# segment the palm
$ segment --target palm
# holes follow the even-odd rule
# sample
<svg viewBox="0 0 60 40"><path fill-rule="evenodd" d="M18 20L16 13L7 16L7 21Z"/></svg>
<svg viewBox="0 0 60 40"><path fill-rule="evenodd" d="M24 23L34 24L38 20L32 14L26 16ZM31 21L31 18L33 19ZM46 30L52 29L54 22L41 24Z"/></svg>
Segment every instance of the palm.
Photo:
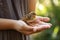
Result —
<svg viewBox="0 0 60 40"><path fill-rule="evenodd" d="M47 22L51 19L48 18L38 17L35 18L37 19L31 22L29 22L27 27L23 27L21 32L25 34L32 34L38 32L39 32L46 29L51 27L51 24L49 23L45 23Z"/></svg>

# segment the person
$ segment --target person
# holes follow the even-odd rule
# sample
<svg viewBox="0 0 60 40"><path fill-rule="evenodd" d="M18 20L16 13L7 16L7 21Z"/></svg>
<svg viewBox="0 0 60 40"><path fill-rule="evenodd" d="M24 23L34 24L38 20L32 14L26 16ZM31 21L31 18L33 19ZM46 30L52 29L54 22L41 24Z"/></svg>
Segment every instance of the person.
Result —
<svg viewBox="0 0 60 40"><path fill-rule="evenodd" d="M13 14L14 12L11 11L14 9L15 13L18 7L18 10L17 13L19 13L20 11L23 11L21 9L19 10L19 7L18 6L20 5L21 6L24 7L21 5L20 4L23 4L24 5L24 3L26 4L27 3L26 0L23 1L23 0L19 0L17 1L17 0L12 0L12 1L11 0L1 0L3 2L3 4L2 3L0 3L0 33L2 32L2 33L4 33L4 35L5 37L2 39L1 40L12 40L12 37L14 37L14 38L18 38L18 37L16 37L17 34L14 35L14 36L12 36L9 38L9 36L8 37L9 39L7 39L7 37L6 34L10 34L13 35L13 34L11 34L11 32L8 31L7 33L4 33L5 31L3 32L1 30L15 30L23 34L27 35L34 34L34 33L40 32L42 31L45 30L51 27L51 24L50 23L44 23L50 21L50 18L47 17L40 17L40 16L36 16L36 19L31 23L29 25L25 23L23 20L14 20L15 18L14 18L14 14ZM35 1L35 0L28 0L28 4L30 4L28 5L28 10L30 13L31 11L35 10L35 3L33 1ZM10 15L13 16L14 19L11 19ZM12 6L13 5L14 8L13 9L11 8ZM22 2L18 5L19 2ZM8 4L8 7L5 6ZM23 12L21 13L20 18ZM7 4L5 3L7 1ZM14 9L16 7L16 10ZM31 24L34 24L34 25L31 25ZM20 38L20 40L23 40ZM9 12L8 10L10 10ZM0 36L1 38L2 36ZM15 39L13 39L13 40L15 40ZM9 9L6 8L9 8ZM19 40L19 39L16 39ZM13 4L11 5L11 4ZM15 4L17 4L15 5ZM1 6L1 5L3 5ZM10 13L12 13L10 14ZM4 15L2 16L2 15ZM20 34L18 33L18 34ZM25 6L26 7L26 6ZM23 8L22 8L23 9ZM12 14L12 15L11 15ZM13 33L13 32L12 33ZM14 32L15 33L15 32ZM1 34L0 34L1 35ZM2 34L3 35L3 34ZM21 35L20 35L21 36Z"/></svg>
<svg viewBox="0 0 60 40"><path fill-rule="evenodd" d="M16 30L24 34L27 34L28 35L28 34L32 34L37 32L39 32L48 28L50 28L51 27L51 24L50 23L44 23L44 21L47 22L50 20L48 17L40 17L38 16L36 17L36 20L33 21L32 23L34 23L34 25L30 26L31 23L28 25L25 22L21 20L3 19L3 18L0 18L0 30L7 30L7 29L13 29ZM37 27L37 26L40 26L40 27ZM42 24L41 26L40 24ZM36 25L37 24L37 25ZM36 28L35 28L36 27ZM35 30L35 31L34 31Z"/></svg>

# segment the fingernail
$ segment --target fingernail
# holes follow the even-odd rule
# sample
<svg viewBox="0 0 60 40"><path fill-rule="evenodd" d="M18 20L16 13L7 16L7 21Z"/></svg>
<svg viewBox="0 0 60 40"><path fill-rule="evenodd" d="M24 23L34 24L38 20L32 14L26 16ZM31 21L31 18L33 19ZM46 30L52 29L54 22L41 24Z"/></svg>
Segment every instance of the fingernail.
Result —
<svg viewBox="0 0 60 40"><path fill-rule="evenodd" d="M51 26L52 26L51 22L50 25Z"/></svg>
<svg viewBox="0 0 60 40"><path fill-rule="evenodd" d="M52 24L51 24L46 27L51 28Z"/></svg>

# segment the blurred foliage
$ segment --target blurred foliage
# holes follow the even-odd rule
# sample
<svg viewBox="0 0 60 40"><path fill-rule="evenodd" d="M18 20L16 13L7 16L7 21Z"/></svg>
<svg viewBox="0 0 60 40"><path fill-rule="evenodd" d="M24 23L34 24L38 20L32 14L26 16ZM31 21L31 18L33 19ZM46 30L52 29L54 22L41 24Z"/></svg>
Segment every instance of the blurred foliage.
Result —
<svg viewBox="0 0 60 40"><path fill-rule="evenodd" d="M51 21L49 22L53 24L53 26L51 28L46 30L39 33L35 34L32 35L33 39L34 40L60 40L60 0L37 0L36 7L36 14L39 16L45 16L50 17Z"/></svg>

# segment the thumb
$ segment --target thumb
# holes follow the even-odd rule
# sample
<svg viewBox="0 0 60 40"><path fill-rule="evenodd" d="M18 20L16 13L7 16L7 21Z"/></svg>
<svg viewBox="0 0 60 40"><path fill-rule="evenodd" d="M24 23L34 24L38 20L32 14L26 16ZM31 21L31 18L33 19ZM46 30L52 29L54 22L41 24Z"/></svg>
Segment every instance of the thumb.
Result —
<svg viewBox="0 0 60 40"><path fill-rule="evenodd" d="M20 26L28 26L23 20L19 20L18 23Z"/></svg>
<svg viewBox="0 0 60 40"><path fill-rule="evenodd" d="M26 30L29 31L33 31L34 28L31 26L27 26L29 25L25 26Z"/></svg>
<svg viewBox="0 0 60 40"><path fill-rule="evenodd" d="M33 30L32 26L27 25L24 21L20 20L19 19L18 23L21 27L27 31L32 31Z"/></svg>

